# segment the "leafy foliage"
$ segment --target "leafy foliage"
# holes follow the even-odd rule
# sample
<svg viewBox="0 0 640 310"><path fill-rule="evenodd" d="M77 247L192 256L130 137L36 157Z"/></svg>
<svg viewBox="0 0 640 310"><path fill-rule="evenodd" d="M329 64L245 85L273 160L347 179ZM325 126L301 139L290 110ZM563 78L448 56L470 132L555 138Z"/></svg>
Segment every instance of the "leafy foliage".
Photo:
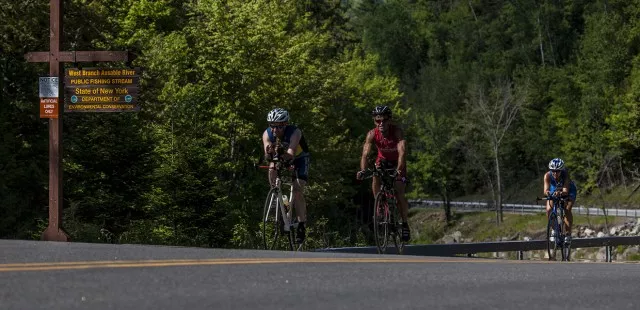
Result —
<svg viewBox="0 0 640 310"><path fill-rule="evenodd" d="M564 157L582 195L608 189L638 177L637 158L640 149L638 103L639 1L608 0L560 1L430 1L386 0L277 1L205 0L197 1L65 0L64 50L129 50L138 57L131 64L115 63L66 64L70 66L133 66L142 68L139 99L143 111L133 114L102 114L68 113L64 115L64 184L65 228L75 240L227 247L258 247L263 195L267 192L266 174L253 168L262 156L260 137L266 126L265 114L274 107L287 108L310 144L312 157L308 190L310 246L317 247L368 243L370 186L353 181L365 135L372 125L368 113L374 105L389 104L407 134L412 197L441 197L447 200L526 186L539 181L550 157ZM47 220L48 148L47 122L37 118L37 76L45 73L46 65L24 63L24 53L48 49L48 4L44 1L0 1L0 195L0 238L37 238ZM527 102L510 121L509 126L493 127L473 114L474 86L483 86L489 98L498 79L506 79L526 88L522 99Z"/></svg>

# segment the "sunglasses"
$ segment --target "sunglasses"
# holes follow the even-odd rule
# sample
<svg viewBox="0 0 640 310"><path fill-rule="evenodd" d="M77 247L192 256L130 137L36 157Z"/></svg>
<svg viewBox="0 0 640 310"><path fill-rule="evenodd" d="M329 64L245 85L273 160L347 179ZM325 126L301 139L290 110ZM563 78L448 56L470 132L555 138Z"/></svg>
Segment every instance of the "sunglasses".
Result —
<svg viewBox="0 0 640 310"><path fill-rule="evenodd" d="M269 128L276 129L282 129L287 126L282 124L280 125L272 124L268 125L271 127Z"/></svg>
<svg viewBox="0 0 640 310"><path fill-rule="evenodd" d="M559 173L563 171L561 170L551 170L553 174L554 173Z"/></svg>
<svg viewBox="0 0 640 310"><path fill-rule="evenodd" d="M387 119L375 119L375 123L380 124L384 122L388 122L391 120Z"/></svg>

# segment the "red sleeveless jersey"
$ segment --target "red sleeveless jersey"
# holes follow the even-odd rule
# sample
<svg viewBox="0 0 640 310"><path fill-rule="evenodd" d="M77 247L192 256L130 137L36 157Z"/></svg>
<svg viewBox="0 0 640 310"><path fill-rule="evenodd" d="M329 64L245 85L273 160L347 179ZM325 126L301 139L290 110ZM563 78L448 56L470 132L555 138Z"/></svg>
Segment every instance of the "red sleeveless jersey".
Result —
<svg viewBox="0 0 640 310"><path fill-rule="evenodd" d="M396 161L399 159L398 146L399 141L396 135L397 126L393 125L389 125L388 131L388 137L384 137L377 127L374 130L374 138L375 144L378 150L377 161L384 159L390 161Z"/></svg>

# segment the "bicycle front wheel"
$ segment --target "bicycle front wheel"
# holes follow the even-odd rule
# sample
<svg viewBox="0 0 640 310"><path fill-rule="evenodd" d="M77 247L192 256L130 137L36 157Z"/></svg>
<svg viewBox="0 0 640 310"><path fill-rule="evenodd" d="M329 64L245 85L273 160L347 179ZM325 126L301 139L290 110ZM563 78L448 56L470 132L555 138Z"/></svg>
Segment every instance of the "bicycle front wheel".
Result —
<svg viewBox="0 0 640 310"><path fill-rule="evenodd" d="M547 227L547 232L546 236L547 244L547 248L549 260L556 260L556 256L558 241L559 238L557 229L558 227L558 222L557 218L554 214L550 214Z"/></svg>
<svg viewBox="0 0 640 310"><path fill-rule="evenodd" d="M393 243L396 247L396 254L403 254L404 246L407 242L402 241L402 227L399 220L401 218L400 214L400 210L397 203L393 204L388 207L391 208L391 217L389 226L391 229L390 236L393 241Z"/></svg>
<svg viewBox="0 0 640 310"><path fill-rule="evenodd" d="M563 242L562 248L563 252L563 260L566 261L570 261L571 248L571 244L566 242Z"/></svg>
<svg viewBox="0 0 640 310"><path fill-rule="evenodd" d="M272 188L268 193L264 206L263 217L262 230L264 249L269 250L273 250L277 244L279 235L283 227L283 221L280 215L280 201L278 195L279 193L277 188Z"/></svg>
<svg viewBox="0 0 640 310"><path fill-rule="evenodd" d="M383 191L379 191L375 198L373 220L374 232L374 236L379 255L380 254L384 254L386 252L388 237L389 239L389 229L390 217L385 195Z"/></svg>
<svg viewBox="0 0 640 310"><path fill-rule="evenodd" d="M571 247L571 243L567 243L566 240L566 235L567 235L564 229L563 228L562 249L562 257L563 261L570 261ZM564 221L566 218L566 216L563 211L561 225L565 226L564 225Z"/></svg>

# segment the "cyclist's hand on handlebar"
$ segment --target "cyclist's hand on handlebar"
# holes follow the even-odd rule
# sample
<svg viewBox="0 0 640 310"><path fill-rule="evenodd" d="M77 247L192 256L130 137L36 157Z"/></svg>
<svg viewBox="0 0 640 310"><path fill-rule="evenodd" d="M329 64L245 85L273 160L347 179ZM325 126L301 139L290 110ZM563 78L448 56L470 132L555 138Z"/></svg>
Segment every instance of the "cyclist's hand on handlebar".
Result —
<svg viewBox="0 0 640 310"><path fill-rule="evenodd" d="M361 170L357 172L356 177L357 180L363 180L364 178L365 170Z"/></svg>
<svg viewBox="0 0 640 310"><path fill-rule="evenodd" d="M293 156L291 154L287 153L284 153L280 156L283 160L287 161L289 161L293 160Z"/></svg>
<svg viewBox="0 0 640 310"><path fill-rule="evenodd" d="M268 144L266 148L266 152L269 154L274 154L275 152L275 146L272 144Z"/></svg>

